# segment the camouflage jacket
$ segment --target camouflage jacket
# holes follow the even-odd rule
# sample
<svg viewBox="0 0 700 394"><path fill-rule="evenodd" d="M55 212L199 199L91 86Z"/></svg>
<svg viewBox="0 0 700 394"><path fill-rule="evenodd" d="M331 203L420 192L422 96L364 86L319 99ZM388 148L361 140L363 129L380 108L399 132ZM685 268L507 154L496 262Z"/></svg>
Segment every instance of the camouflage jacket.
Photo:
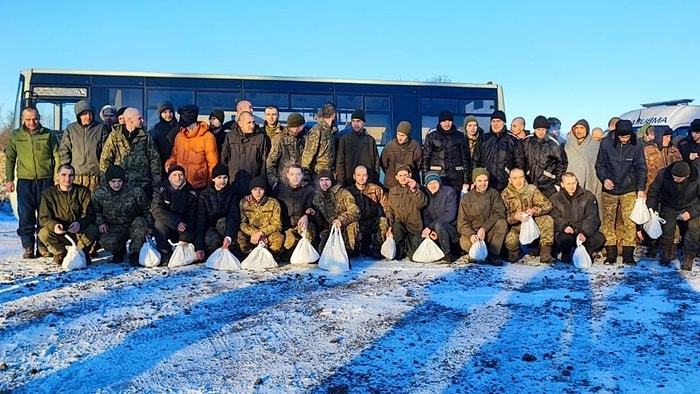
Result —
<svg viewBox="0 0 700 394"><path fill-rule="evenodd" d="M656 142L652 141L651 143L646 143L644 147L644 155L647 167L647 182L646 191L648 191L657 174L663 169L667 167L674 162L681 161L682 157L680 151L673 145L659 149Z"/></svg>
<svg viewBox="0 0 700 394"><path fill-rule="evenodd" d="M249 236L260 231L266 236L282 230L281 207L279 202L275 198L264 196L262 200L258 202L251 198L247 202L245 198L241 199L239 204L241 215L240 231Z"/></svg>
<svg viewBox="0 0 700 394"><path fill-rule="evenodd" d="M525 183L522 189L518 190L509 183L507 187L501 192L501 196L506 208L506 218L508 223L512 225L520 224L520 221L515 219L513 215L519 212L523 212L532 207L534 211L533 216L535 217L548 214L552 209L552 202L533 185Z"/></svg>
<svg viewBox="0 0 700 394"><path fill-rule="evenodd" d="M313 204L317 211L315 217L318 224L329 226L336 218L345 226L360 219L360 211L352 194L348 191L340 187L337 183L325 192L320 190L314 197Z"/></svg>
<svg viewBox="0 0 700 394"><path fill-rule="evenodd" d="M328 169L333 170L335 166L336 150L338 137L337 136L337 127L328 126L325 122L321 121L311 128L307 136L301 160L301 166L306 171L311 171L317 174L324 169Z"/></svg>
<svg viewBox="0 0 700 394"><path fill-rule="evenodd" d="M100 171L103 176L110 165L119 165L125 170L125 183L134 186L156 189L161 184L161 159L156 146L153 140L144 129L140 128L134 131L133 135L126 137L124 125L116 125L106 140L100 159Z"/></svg>
<svg viewBox="0 0 700 394"><path fill-rule="evenodd" d="M117 193L108 186L101 186L94 191L93 198L93 204L96 215L96 225L106 224L109 226L130 225L136 217L143 216L147 221L149 227L153 227L153 218L150 212L150 206L149 199L145 192L139 187L133 187L124 185Z"/></svg>
<svg viewBox="0 0 700 394"><path fill-rule="evenodd" d="M306 137L304 129L297 137L285 130L271 139L271 148L266 161L266 169L268 182L272 186L284 179L284 174L287 168L292 164L296 164L301 165L301 159L305 144Z"/></svg>

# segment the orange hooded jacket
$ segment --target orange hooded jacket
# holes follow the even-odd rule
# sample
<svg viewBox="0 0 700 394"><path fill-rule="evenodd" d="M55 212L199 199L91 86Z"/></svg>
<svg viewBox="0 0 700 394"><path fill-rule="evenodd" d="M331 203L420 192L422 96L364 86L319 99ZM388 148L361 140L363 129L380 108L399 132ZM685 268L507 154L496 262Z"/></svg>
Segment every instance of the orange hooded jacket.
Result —
<svg viewBox="0 0 700 394"><path fill-rule="evenodd" d="M193 188L198 189L206 187L211 179L211 174L214 167L218 162L219 155L215 136L209 130L208 124L199 120L195 129L191 131L185 128L181 128L174 141L173 149L170 157L166 160L165 165L166 172L169 167L176 164L182 166L185 170L185 176L187 180Z"/></svg>

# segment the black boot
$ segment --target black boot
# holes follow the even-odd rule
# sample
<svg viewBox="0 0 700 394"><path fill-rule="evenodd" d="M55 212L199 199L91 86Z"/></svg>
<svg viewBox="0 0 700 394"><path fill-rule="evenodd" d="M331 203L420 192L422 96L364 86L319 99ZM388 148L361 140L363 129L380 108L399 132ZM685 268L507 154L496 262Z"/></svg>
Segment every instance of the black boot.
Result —
<svg viewBox="0 0 700 394"><path fill-rule="evenodd" d="M660 265L665 266L669 266L671 262L675 257L675 255L673 252L673 247L671 246L662 246L662 252L663 254L661 258Z"/></svg>
<svg viewBox="0 0 700 394"><path fill-rule="evenodd" d="M616 264L617 260L617 247L618 246L615 245L611 246L607 246L605 247L606 253L606 257L604 261L604 264L608 265L612 265Z"/></svg>
<svg viewBox="0 0 700 394"><path fill-rule="evenodd" d="M633 246L623 246L622 255L623 261L621 262L625 265L634 266L636 265L636 261L635 261L633 256L634 248Z"/></svg>

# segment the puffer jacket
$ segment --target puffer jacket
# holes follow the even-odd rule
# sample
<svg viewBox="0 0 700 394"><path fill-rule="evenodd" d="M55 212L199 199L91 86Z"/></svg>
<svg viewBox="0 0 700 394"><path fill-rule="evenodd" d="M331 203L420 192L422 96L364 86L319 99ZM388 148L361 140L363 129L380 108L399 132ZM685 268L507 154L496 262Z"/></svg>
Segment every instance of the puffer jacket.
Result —
<svg viewBox="0 0 700 394"><path fill-rule="evenodd" d="M212 181L210 182L206 189L201 192L197 199L196 233L195 238L195 246L197 250L204 250L206 230L210 227L214 227L220 218L226 218L226 227L224 231L224 236L229 236L234 242L238 232L240 220L239 204L239 200L230 184L226 185L222 190L217 191Z"/></svg>
<svg viewBox="0 0 700 394"><path fill-rule="evenodd" d="M420 172L422 164L422 151L420 143L410 138L403 144L399 144L397 140L393 139L387 143L380 155L380 164L385 174L384 185L389 189L399 183L395 178L397 166L408 165L412 170L412 178L420 184Z"/></svg>
<svg viewBox="0 0 700 394"><path fill-rule="evenodd" d="M554 138L548 135L540 139L534 133L521 140L526 161L526 167L524 170L529 181L533 185L542 190L547 190L554 189L561 181L561 176L566 172L568 164L568 160L563 146Z"/></svg>
<svg viewBox="0 0 700 394"><path fill-rule="evenodd" d="M489 186L501 191L507 186L510 169L519 168L525 170L526 162L521 142L511 134L504 128L501 132L497 134L492 131L483 134L475 149L475 153L473 161L475 167L483 167L487 169L490 175Z"/></svg>
<svg viewBox="0 0 700 394"><path fill-rule="evenodd" d="M496 189L490 187L483 192L478 192L474 190L465 195L460 202L457 221L457 229L459 234L467 237L477 234L478 230L482 227L488 232L491 230L498 220L506 218L506 209L500 194Z"/></svg>
<svg viewBox="0 0 700 394"><path fill-rule="evenodd" d="M454 226L456 224L458 203L456 193L451 189L447 187L441 186L437 193L433 194L426 190L429 201L428 206L422 211L424 226L433 229L439 223L450 224Z"/></svg>
<svg viewBox="0 0 700 394"><path fill-rule="evenodd" d="M225 140L221 155L221 163L228 167L229 171L229 180L233 185L235 192L240 196L249 194L249 183L253 177L266 177L266 158L270 149L270 145L269 138L263 133L259 133L245 134L239 131L230 131Z"/></svg>
<svg viewBox="0 0 700 394"><path fill-rule="evenodd" d="M554 230L555 234L563 232L565 228L569 226L574 229L574 234L580 233L587 237L589 237L599 230L601 224L598 203L596 197L589 191L578 186L572 197L563 188L559 191L550 197L552 208L550 215L554 221Z"/></svg>
<svg viewBox="0 0 700 394"><path fill-rule="evenodd" d="M682 187L673 180L671 166L664 169L659 173L652 183L647 198L647 206L659 212L662 208L667 207L679 212L688 211L692 218L697 218L700 214L700 182L698 170L695 166L690 165L691 173L687 180L687 184Z"/></svg>
<svg viewBox="0 0 700 394"><path fill-rule="evenodd" d="M101 153L109 133L111 129L105 125L94 120L89 125L85 126L81 125L78 116L81 112L90 111L95 112L91 105L86 100L82 100L75 104L75 113L78 120L68 125L62 137L59 150L61 159L60 164L70 164L74 167L76 175L100 175L100 170L99 166Z"/></svg>
<svg viewBox="0 0 700 394"><path fill-rule="evenodd" d="M602 192L616 195L620 195L632 192L645 190L647 173L647 169L643 151L643 146L637 143L636 135L632 134L629 143L625 144L620 143L619 138L612 139L602 139L596 162L596 172L598 179L604 184L605 179L610 179L614 184L613 190L606 190L603 184Z"/></svg>
<svg viewBox="0 0 700 394"><path fill-rule="evenodd" d="M176 164L182 166L185 170L185 177L193 189L201 189L206 187L211 179L211 175L213 168L218 162L218 154L216 140L213 134L209 133L209 127L207 123L199 121L196 128L190 131L186 128L182 128L175 138L173 149L170 158L166 159L165 168Z"/></svg>
<svg viewBox="0 0 700 394"><path fill-rule="evenodd" d="M453 183L460 181L467 184L471 183L471 158L468 143L463 133L458 130L454 125L450 130L443 130L439 125L436 129L428 133L423 143L423 176L425 177L428 171L437 171L441 177L450 179ZM462 186L453 184L452 187L457 187Z"/></svg>

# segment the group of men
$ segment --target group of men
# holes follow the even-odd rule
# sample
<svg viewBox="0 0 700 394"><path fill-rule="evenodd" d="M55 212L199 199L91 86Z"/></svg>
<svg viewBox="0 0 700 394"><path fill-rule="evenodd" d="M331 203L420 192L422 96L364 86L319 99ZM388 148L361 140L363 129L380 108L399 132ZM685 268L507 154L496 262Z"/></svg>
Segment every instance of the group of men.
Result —
<svg viewBox="0 0 700 394"><path fill-rule="evenodd" d="M379 154L376 140L366 131L364 110L352 111L349 132L338 133L336 106L328 102L318 111L316 124L309 128L302 114L291 113L283 127L276 106L266 106L264 124L256 125L252 103L243 99L236 104L236 122L225 122L223 110L211 111L208 122L199 121L199 107L189 104L176 109L169 101L158 104L159 123L146 132L139 109L105 106L99 111L100 123L91 104L84 99L75 105L76 120L60 135L41 126L38 110L29 107L22 112L22 126L12 133L7 149L7 189L18 193L19 233L26 258L53 256L55 262L61 262L71 236L89 257L97 243L112 254L112 261L138 265L138 252L148 234L153 235L165 264L176 242L194 243L199 261L219 248L227 248L242 257L262 242L278 259L287 261L299 239L305 237L321 249L333 226L340 228L349 254L380 258L380 247L389 236L396 242L397 258L411 257L423 240L434 240L446 256L438 262L447 263L470 250L473 244L483 240L489 251L487 262L518 261L526 249L539 256L542 263L552 264L559 252L561 261L570 262L573 249L581 243L590 254L604 248L606 263L615 264L620 247L623 264L635 264L632 252L642 234L628 218L636 199L643 199L666 220L659 242L648 238L644 241L653 255L660 244L663 264L669 264L683 233L683 269L691 269L694 255L700 250L700 183L696 166L700 151L700 119L692 123L688 137L673 146L670 131L644 127L639 142L629 121L612 118L607 135L594 136L585 120L576 121L565 141L559 134L560 122L555 118L535 117L530 135L522 118L514 119L509 132L504 111L496 110L490 116L489 131L485 133L474 116L468 116L459 130L450 111L440 112L436 128L428 133L422 144L412 138L412 125L404 120L396 126L396 135ZM527 246L521 244L520 230L533 222L539 228L539 238Z"/></svg>

